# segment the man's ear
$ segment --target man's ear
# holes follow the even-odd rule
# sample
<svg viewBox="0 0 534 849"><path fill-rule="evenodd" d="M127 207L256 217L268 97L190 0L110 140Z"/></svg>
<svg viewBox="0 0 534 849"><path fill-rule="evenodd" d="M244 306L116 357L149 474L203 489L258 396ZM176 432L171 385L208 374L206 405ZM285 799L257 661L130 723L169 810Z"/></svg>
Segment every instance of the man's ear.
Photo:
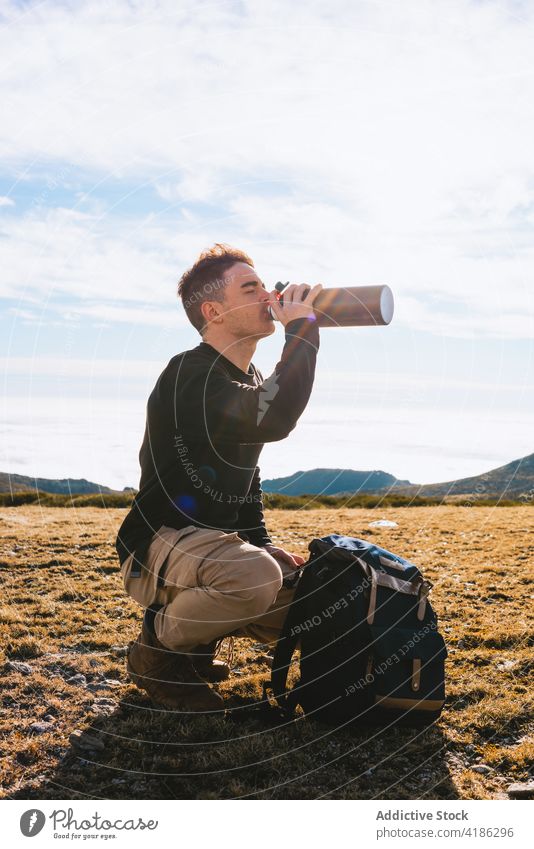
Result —
<svg viewBox="0 0 534 849"><path fill-rule="evenodd" d="M200 310L206 324L213 323L219 324L222 320L223 310L223 306L216 301L204 301L200 306Z"/></svg>

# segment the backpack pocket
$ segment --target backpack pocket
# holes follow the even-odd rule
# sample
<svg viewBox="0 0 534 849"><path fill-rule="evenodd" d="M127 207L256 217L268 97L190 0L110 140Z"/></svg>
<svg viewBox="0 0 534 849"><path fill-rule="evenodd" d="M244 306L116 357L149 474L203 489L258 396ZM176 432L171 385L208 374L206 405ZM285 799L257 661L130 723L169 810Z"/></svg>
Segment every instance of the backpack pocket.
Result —
<svg viewBox="0 0 534 849"><path fill-rule="evenodd" d="M418 723L431 722L440 715L445 699L445 671L444 664L447 654L443 637L429 624L417 630L408 629L371 627L372 643L368 658L368 679L375 711L386 712L393 718L400 718L404 713L407 722L414 721Z"/></svg>

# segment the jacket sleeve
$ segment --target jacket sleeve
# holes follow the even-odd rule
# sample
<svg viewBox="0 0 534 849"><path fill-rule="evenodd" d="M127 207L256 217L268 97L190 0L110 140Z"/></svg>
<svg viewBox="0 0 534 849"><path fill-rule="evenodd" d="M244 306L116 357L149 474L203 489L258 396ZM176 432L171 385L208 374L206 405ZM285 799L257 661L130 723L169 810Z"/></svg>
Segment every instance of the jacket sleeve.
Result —
<svg viewBox="0 0 534 849"><path fill-rule="evenodd" d="M174 402L176 423L183 434L193 440L208 440L214 443L262 443L282 440L292 431L308 402L313 384L317 352L319 347L319 331L316 322L298 318L285 327L285 342L281 357L272 374L257 387L233 380L219 368L214 367L207 373L199 374L198 367L183 365L177 380Z"/></svg>
<svg viewBox="0 0 534 849"><path fill-rule="evenodd" d="M248 495L239 510L237 524L239 535L244 539L254 545L262 547L272 542L266 529L265 525L263 509L263 495L261 487L260 470L256 466Z"/></svg>

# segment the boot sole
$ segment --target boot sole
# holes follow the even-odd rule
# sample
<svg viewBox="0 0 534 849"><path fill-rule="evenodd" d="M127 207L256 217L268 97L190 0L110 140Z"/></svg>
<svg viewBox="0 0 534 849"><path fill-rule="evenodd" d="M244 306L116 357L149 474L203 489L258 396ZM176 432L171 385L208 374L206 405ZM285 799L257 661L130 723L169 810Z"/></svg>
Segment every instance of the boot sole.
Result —
<svg viewBox="0 0 534 849"><path fill-rule="evenodd" d="M140 689L146 692L155 707L186 713L196 714L201 713L224 713L225 709L223 700L217 701L217 706L213 705L208 707L204 705L200 706L193 705L186 700L176 700L162 701L156 698L151 694L150 687L150 679L135 672L130 665L130 658L128 658L127 669L127 673L130 680ZM175 682L168 682L171 684Z"/></svg>
<svg viewBox="0 0 534 849"><path fill-rule="evenodd" d="M202 679L210 683L219 683L227 680L230 678L230 674L229 670L226 674L206 674L200 669L196 669L197 672Z"/></svg>

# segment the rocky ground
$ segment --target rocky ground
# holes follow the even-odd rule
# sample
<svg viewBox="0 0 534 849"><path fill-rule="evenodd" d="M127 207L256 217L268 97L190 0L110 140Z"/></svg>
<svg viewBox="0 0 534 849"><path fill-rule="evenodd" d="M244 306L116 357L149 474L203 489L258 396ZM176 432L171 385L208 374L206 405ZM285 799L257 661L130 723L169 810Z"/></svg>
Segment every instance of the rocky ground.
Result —
<svg viewBox="0 0 534 849"><path fill-rule="evenodd" d="M140 610L123 592L113 541L126 510L24 507L0 509L0 645L2 716L0 765L1 797L22 799L131 798L502 798L532 795L534 751L532 686L534 515L531 507L486 508L449 506L363 510L268 511L267 523L277 543L306 556L309 539L334 532L367 538L414 561L434 584L433 599L449 649L447 707L438 723L425 730L330 729L302 717L283 727L266 726L248 709L261 698L261 685L269 673L265 648L245 640L237 640L231 679L220 687L232 709L225 718L180 721L171 713L152 709L144 694L126 680L125 647L139 632ZM370 528L369 523L381 518L396 521L397 528Z"/></svg>

